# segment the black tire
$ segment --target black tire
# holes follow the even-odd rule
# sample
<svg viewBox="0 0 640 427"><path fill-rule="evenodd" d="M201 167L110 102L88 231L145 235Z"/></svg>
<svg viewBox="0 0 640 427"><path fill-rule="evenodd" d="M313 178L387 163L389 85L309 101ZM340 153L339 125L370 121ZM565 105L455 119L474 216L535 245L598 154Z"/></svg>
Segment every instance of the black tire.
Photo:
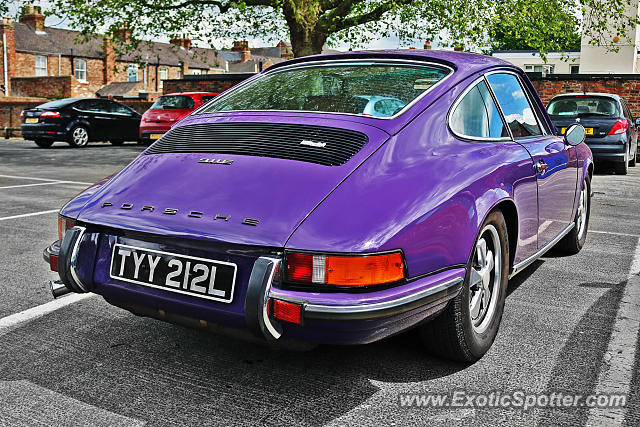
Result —
<svg viewBox="0 0 640 427"><path fill-rule="evenodd" d="M87 127L81 126L76 126L72 128L69 134L69 139L68 141L71 146L76 147L83 147L87 145L89 141L89 133Z"/></svg>
<svg viewBox="0 0 640 427"><path fill-rule="evenodd" d="M54 142L55 141L49 140L44 140L40 139L34 141L37 146L43 148L48 148L52 146Z"/></svg>
<svg viewBox="0 0 640 427"><path fill-rule="evenodd" d="M563 252L569 255L577 254L582 248L586 240L588 229L590 215L591 197L591 188L590 179L587 175L583 184L580 195L578 208L575 215L574 220L575 227L558 243L558 248ZM582 223L580 216L582 212L580 207L587 212L585 212L584 223ZM584 203L583 202L583 197L585 198Z"/></svg>
<svg viewBox="0 0 640 427"><path fill-rule="evenodd" d="M636 165L637 150L637 146L635 146L633 150L633 153L630 160L629 161L629 166L631 167L635 167Z"/></svg>
<svg viewBox="0 0 640 427"><path fill-rule="evenodd" d="M111 140L110 143L115 146L120 146L124 144L124 140Z"/></svg>
<svg viewBox="0 0 640 427"><path fill-rule="evenodd" d="M467 266L467 274L460 293L452 300L441 314L431 322L420 326L418 330L423 341L431 353L447 359L464 362L474 362L481 358L489 349L493 343L497 334L503 313L508 282L509 262L509 251L507 229L503 214L499 211L492 211L482 225ZM493 283L493 293L489 300L489 307L495 303L491 313L487 311L480 324L475 325L470 304L473 284L471 284L472 272L476 265L478 248L481 239L486 240L487 232L497 237L501 245L500 256L500 268L495 267L489 281ZM485 329L479 331L478 327L486 323ZM496 231L495 235L489 227Z"/></svg>

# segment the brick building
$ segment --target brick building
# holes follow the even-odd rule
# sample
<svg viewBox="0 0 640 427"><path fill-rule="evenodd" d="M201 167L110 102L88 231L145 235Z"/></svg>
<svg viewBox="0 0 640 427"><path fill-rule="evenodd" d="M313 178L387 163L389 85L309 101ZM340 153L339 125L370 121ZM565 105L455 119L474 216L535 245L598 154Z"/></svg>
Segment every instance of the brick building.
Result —
<svg viewBox="0 0 640 427"><path fill-rule="evenodd" d="M79 43L79 32L44 26L44 17L39 7L30 7L21 17L19 22L13 22L8 18L3 18L0 24L0 76L1 96L41 97L56 98L71 96L108 96L132 98L152 98L163 92L163 81L191 75L243 72L257 72L275 63L285 60L290 54L290 50L284 42L273 48L256 48L252 51L246 41L236 42L232 51L225 51L194 47L186 36L172 39L170 43L152 42L142 42L135 52L118 55L114 49L114 41L104 38L95 38ZM124 27L117 36L119 42L126 42L129 36L128 30Z"/></svg>

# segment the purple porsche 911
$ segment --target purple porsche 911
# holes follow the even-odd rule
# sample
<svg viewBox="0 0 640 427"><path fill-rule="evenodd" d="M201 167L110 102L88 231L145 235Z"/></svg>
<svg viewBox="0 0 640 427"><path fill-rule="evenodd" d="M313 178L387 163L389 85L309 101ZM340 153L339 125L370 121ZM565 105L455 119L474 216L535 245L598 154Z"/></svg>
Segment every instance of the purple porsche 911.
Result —
<svg viewBox="0 0 640 427"><path fill-rule="evenodd" d="M473 54L412 50L380 52L367 51L305 57L280 63L234 87L189 115L118 173L97 183L66 204L59 213L59 240L45 250L44 257L61 278L50 286L55 297L68 292L94 292L110 303L139 315L203 329L256 337L267 342L356 344L373 342L415 327L426 345L435 355L471 363L484 355L496 337L503 312L508 280L556 245L568 254L578 253L585 241L588 227L593 166L583 127L575 123L559 137L528 78L520 69L498 59Z"/></svg>

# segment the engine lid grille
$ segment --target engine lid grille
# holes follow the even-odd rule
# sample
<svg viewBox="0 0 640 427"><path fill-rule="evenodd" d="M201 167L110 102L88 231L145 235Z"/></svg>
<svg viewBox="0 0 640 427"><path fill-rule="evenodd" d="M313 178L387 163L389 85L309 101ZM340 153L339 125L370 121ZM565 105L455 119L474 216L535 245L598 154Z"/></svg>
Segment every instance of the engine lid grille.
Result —
<svg viewBox="0 0 640 427"><path fill-rule="evenodd" d="M350 130L321 126L273 123L202 123L182 126L172 129L146 151L147 155L167 153L205 153L236 154L261 157L268 157L295 160L329 166L338 166L344 164L368 142L368 136L361 132Z"/></svg>

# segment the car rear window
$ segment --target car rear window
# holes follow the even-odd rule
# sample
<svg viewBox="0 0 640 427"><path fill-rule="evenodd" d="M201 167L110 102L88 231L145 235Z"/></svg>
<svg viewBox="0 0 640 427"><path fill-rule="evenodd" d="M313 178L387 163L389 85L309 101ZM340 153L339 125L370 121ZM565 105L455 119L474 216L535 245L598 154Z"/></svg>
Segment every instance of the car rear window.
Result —
<svg viewBox="0 0 640 427"><path fill-rule="evenodd" d="M308 64L271 72L263 75L215 99L198 113L202 114L215 112L256 110L265 111L310 111L366 115L376 117L390 117L399 113L409 104L449 74L450 70L439 66L367 61L351 61L347 63ZM382 100L387 101L382 105L375 105Z"/></svg>
<svg viewBox="0 0 640 427"><path fill-rule="evenodd" d="M617 106L617 102L613 99L605 97L589 96L567 96L554 99L550 103L548 107L548 112L550 116L561 117L575 117L587 115L599 116L616 117L619 115Z"/></svg>
<svg viewBox="0 0 640 427"><path fill-rule="evenodd" d="M162 96L152 105L151 109L190 109L194 107L194 101L191 97L183 95L174 95L172 96Z"/></svg>
<svg viewBox="0 0 640 427"><path fill-rule="evenodd" d="M66 106L79 100L78 98L66 98L68 99L63 99L52 101L40 105L36 108L43 109L51 109L62 108Z"/></svg>

